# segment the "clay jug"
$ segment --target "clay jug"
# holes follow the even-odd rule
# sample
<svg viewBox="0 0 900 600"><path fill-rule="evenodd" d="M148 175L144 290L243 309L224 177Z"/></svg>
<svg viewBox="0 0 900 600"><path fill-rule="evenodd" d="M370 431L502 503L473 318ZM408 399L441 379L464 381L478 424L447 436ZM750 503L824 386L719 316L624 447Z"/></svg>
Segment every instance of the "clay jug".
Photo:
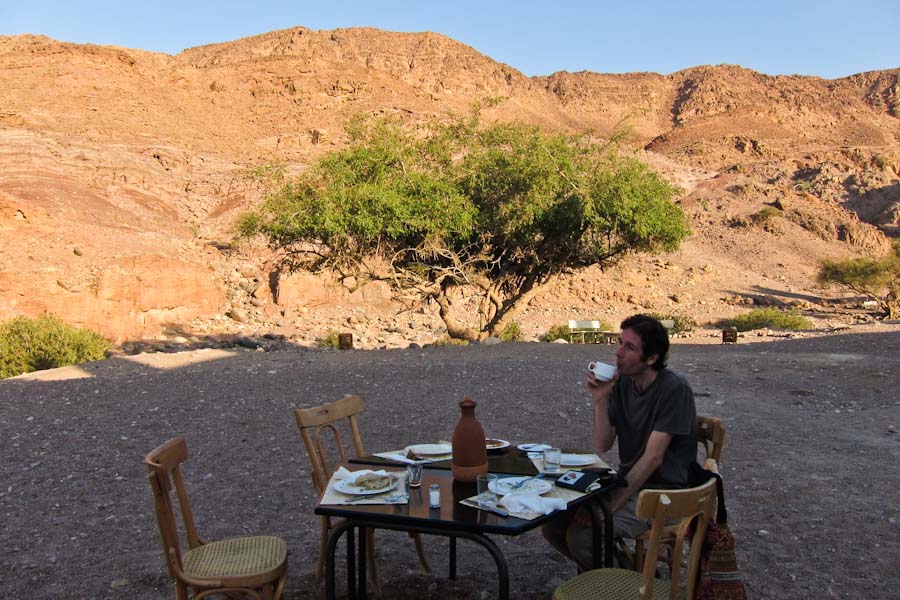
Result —
<svg viewBox="0 0 900 600"><path fill-rule="evenodd" d="M452 434L452 474L455 480L466 482L475 482L478 474L488 473L486 448L484 431L474 414L477 403L470 397L466 396L459 404L461 410L461 414Z"/></svg>

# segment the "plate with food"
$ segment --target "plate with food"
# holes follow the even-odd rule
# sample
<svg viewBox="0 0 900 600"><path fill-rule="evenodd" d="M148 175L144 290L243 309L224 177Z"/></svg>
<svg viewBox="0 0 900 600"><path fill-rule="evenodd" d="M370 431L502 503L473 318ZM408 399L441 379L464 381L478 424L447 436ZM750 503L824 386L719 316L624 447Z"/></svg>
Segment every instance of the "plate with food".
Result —
<svg viewBox="0 0 900 600"><path fill-rule="evenodd" d="M379 494L393 489L396 485L397 481L389 475L385 475L372 472L353 477L349 477L345 479L335 482L334 487L337 491L347 494L354 495L364 495Z"/></svg>
<svg viewBox="0 0 900 600"><path fill-rule="evenodd" d="M492 438L486 438L485 442L486 448L489 451L502 449L507 447L511 444L508 441L500 439Z"/></svg>
<svg viewBox="0 0 900 600"><path fill-rule="evenodd" d="M494 480L489 483L489 490L501 496L511 493L531 493L540 495L548 492L553 488L552 484L545 480L532 477L521 476L515 477L507 477Z"/></svg>
<svg viewBox="0 0 900 600"><path fill-rule="evenodd" d="M563 466L586 466L594 463L596 459L593 455L561 453L560 464Z"/></svg>
<svg viewBox="0 0 900 600"><path fill-rule="evenodd" d="M406 448L406 452L411 452L415 455L424 456L436 456L450 454L452 453L452 446L449 444L442 444L419 444L411 445Z"/></svg>

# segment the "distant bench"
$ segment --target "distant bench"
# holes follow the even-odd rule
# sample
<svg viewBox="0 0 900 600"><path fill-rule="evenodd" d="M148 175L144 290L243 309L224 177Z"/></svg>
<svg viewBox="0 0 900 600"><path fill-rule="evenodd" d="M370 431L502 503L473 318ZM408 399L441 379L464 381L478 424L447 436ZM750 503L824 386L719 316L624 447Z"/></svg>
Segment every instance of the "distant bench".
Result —
<svg viewBox="0 0 900 600"><path fill-rule="evenodd" d="M574 343L576 339L580 339L581 343L601 343L610 344L617 343L620 334L614 332L601 330L600 320L569 320L568 325L570 332L569 341Z"/></svg>
<svg viewBox="0 0 900 600"><path fill-rule="evenodd" d="M570 331L569 340L573 344L575 340L580 338L581 343L595 343L614 344L619 342L620 334L615 332L602 330L600 321L596 320L568 320L568 326ZM671 319L666 319L659 322L670 332L675 326L675 321Z"/></svg>

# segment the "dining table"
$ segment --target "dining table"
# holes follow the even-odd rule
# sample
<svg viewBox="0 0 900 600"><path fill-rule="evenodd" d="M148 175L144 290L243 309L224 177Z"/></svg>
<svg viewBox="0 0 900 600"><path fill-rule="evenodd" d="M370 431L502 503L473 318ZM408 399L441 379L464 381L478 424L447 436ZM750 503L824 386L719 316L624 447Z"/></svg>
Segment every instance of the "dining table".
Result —
<svg viewBox="0 0 900 600"><path fill-rule="evenodd" d="M456 579L456 539L468 540L486 549L496 565L498 581L498 599L508 600L510 596L509 568L505 556L489 535L519 536L550 521L557 513L531 515L521 518L512 514L505 516L471 505L471 499L477 495L476 484L454 480L449 459L424 463L421 486L409 488L408 500L403 503L370 504L366 502L326 503L324 495L315 509L315 514L342 519L331 531L326 546L326 598L336 598L336 553L340 538L346 536L347 552L347 590L350 598L366 598L366 538L368 530L383 529L449 537L449 578ZM593 507L589 511L596 531L603 533L594 537L594 566L612 566L612 520L606 499L609 491L619 484L615 481L610 481L586 493L568 493L566 509L570 510L582 506ZM538 476L539 472L529 454L510 446L488 453L488 471L502 476ZM354 457L341 466L352 469L362 466L377 467L391 473L404 473L406 464L375 455ZM430 506L429 490L435 484L440 488L439 508ZM563 468L559 474L545 474L540 477L550 481L567 470Z"/></svg>

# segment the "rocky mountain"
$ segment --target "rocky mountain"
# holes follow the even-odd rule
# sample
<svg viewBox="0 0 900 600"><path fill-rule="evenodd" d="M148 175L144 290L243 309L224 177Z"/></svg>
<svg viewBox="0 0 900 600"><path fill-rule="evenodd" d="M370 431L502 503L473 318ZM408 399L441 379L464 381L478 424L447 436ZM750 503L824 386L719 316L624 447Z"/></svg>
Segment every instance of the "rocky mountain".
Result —
<svg viewBox="0 0 900 600"><path fill-rule="evenodd" d="M677 254L660 258L635 257L604 273L592 268L563 280L556 292L532 304L522 326L531 335L568 318L615 318L639 308L692 315L702 322L736 313L748 301L802 302L822 307L829 292L815 288L814 271L821 258L885 252L900 226L900 68L831 80L801 76L768 76L735 65L701 66L668 75L565 73L530 78L442 35L393 33L370 29L315 31L300 27L187 50L175 56L124 48L70 44L35 35L0 37L0 319L53 311L72 323L90 326L119 341L178 333L184 336L230 332L278 332L304 342L337 328L354 330L365 345L426 341L441 334L437 317L426 312L397 321L386 290L373 285L352 295L323 279L277 272L276 257L258 245L231 240L235 216L261 200L264 191L252 173L274 159L296 170L345 142L343 127L354 115L397 115L409 121L465 112L479 99L499 100L483 112L487 120L518 120L549 129L606 136L627 126L629 147L685 190L680 202L691 217L694 235Z"/></svg>

